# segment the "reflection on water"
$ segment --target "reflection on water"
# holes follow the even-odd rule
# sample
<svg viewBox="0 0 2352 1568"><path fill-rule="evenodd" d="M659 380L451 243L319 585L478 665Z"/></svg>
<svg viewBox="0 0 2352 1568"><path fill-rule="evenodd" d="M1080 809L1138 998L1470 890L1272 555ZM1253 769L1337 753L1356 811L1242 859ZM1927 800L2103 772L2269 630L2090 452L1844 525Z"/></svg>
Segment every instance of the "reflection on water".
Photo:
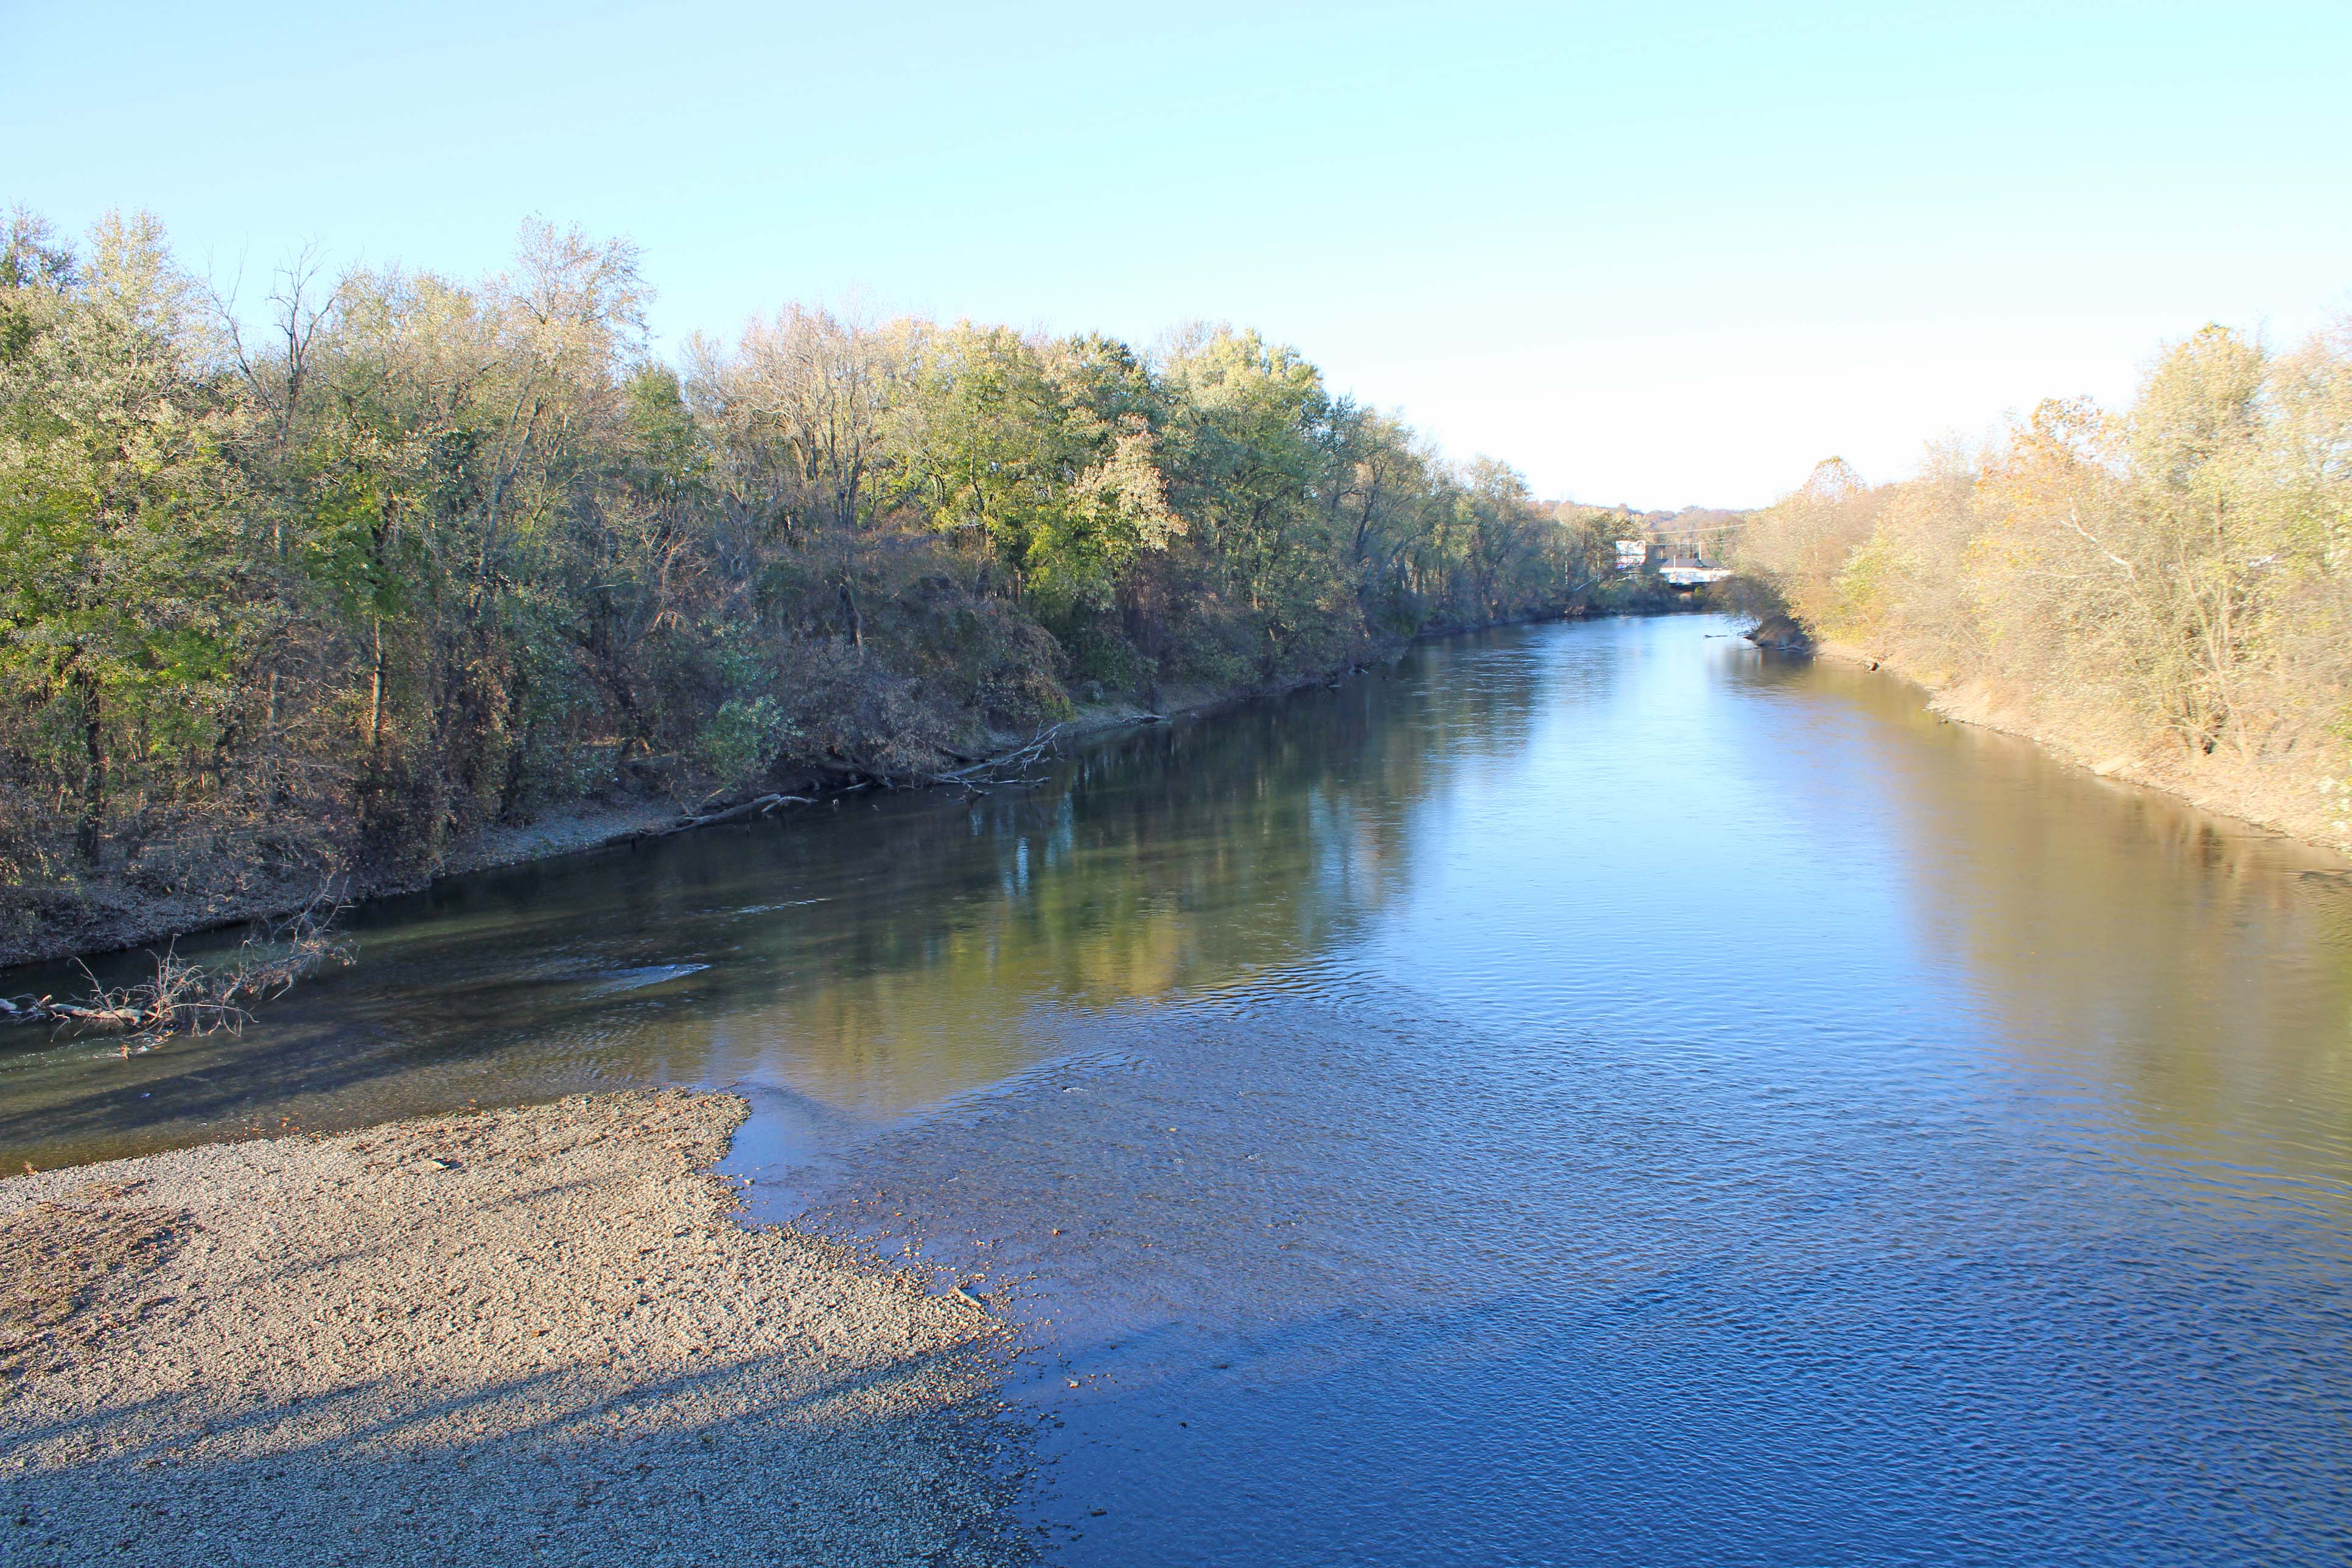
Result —
<svg viewBox="0 0 2352 1568"><path fill-rule="evenodd" d="M1062 763L1045 785L961 801L935 793L847 800L782 820L446 882L426 894L370 905L353 923L362 960L271 1005L242 1037L184 1041L125 1063L104 1041L0 1057L0 1158L44 1164L110 1157L291 1122L316 1131L465 1105L520 1101L621 1080L734 1083L790 1090L857 1120L880 1122L1003 1079L1038 1056L1027 1022L1041 1003L1097 1005L1190 986L1213 987L1338 942L1393 883L1406 847L1357 798L1416 798L1444 788L1445 763L1429 738L1456 731L1468 745L1507 753L1527 724L1534 686L1447 696L1423 682L1389 682L1108 739ZM71 988L77 975L58 968L10 976L9 991Z"/></svg>
<svg viewBox="0 0 2352 1568"><path fill-rule="evenodd" d="M1913 920L1924 946L1959 956L1991 1036L2057 1081L2084 1085L2121 1124L2188 1157L2313 1177L2340 1193L2352 1145L2352 874L2340 859L2258 837L2159 795L2053 766L2032 749L2008 738L1948 725L1932 746L1898 741L1907 729L1937 726L1899 688L1842 670L1822 684L1879 720L1877 754L1906 816L1902 843L1913 864Z"/></svg>
<svg viewBox="0 0 2352 1568"><path fill-rule="evenodd" d="M51 1164L268 1126L317 1127L641 1079L741 1085L758 1112L732 1157L769 1205L994 1285L1039 1345L1018 1388L1047 1412L1035 1518L1069 1563L2341 1562L2352 1512L2352 867L2054 763L2017 741L1941 723L1884 676L1760 656L1711 621L1678 617L1505 633L1423 648L1393 675L1089 747L1034 791L855 800L787 820L462 881L366 913L361 964L279 1003L242 1040L184 1043L126 1062L90 1044L0 1052L0 1158Z"/></svg>

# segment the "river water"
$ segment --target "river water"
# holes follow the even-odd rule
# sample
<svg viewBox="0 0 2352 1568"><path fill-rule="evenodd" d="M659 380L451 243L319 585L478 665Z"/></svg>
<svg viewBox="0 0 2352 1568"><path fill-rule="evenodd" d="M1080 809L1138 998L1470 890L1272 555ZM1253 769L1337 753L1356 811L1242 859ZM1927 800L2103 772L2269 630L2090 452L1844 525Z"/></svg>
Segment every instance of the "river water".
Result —
<svg viewBox="0 0 2352 1568"><path fill-rule="evenodd" d="M638 1081L738 1087L756 1109L730 1161L762 1215L851 1235L986 1294L1030 1339L1010 1392L1034 1432L1024 1527L1068 1563L2342 1563L2352 1546L2352 866L2054 763L2018 741L1940 722L1886 677L1760 654L1703 616L1521 629L1424 647L1391 673L1086 746L1037 786L973 801L907 794L451 883L363 911L360 963L278 1003L240 1039L180 1043L131 1060L90 1044L0 1052L0 1158L50 1165L285 1126L319 1129Z"/></svg>

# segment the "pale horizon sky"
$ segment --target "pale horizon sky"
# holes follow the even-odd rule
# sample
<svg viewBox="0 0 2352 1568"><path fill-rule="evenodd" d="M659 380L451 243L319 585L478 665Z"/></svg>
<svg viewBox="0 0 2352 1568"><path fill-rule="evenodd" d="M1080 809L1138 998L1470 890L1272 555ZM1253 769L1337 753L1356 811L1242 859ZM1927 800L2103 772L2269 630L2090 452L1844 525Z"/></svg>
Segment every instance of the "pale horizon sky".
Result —
<svg viewBox="0 0 2352 1568"><path fill-rule="evenodd" d="M1981 436L2046 395L2125 400L2159 346L2214 319L2287 343L2352 310L2352 5L1201 5L1147 14L1129 7L485 5L40 7L0 0L0 50L10 61L0 194L77 231L110 205L155 211L189 264L256 279L308 238L331 255L474 276L499 266L529 214L639 242L664 345L799 300L1117 333L1140 345L1188 319L1249 324L1315 358L1337 390L1402 413L1458 457L1486 451L1519 466L1541 494L1652 508L1764 503L1834 453L1877 479L1907 473L1930 438Z"/></svg>

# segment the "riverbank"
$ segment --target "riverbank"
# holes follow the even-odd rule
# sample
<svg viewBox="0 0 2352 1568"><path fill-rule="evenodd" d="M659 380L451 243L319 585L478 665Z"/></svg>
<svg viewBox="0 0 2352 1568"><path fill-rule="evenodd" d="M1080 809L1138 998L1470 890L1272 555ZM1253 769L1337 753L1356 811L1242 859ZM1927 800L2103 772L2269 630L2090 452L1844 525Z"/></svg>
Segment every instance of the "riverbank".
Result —
<svg viewBox="0 0 2352 1568"><path fill-rule="evenodd" d="M807 1562L837 1564L995 1563L991 1319L817 1238L738 1224L734 1191L710 1171L745 1110L730 1096L666 1092L581 1096L533 1109L397 1123L337 1137L216 1144L0 1181L0 1468L11 1503L0 1557L29 1565L120 1560L145 1564Z"/></svg>
<svg viewBox="0 0 2352 1568"><path fill-rule="evenodd" d="M1929 709L1943 719L2016 736L2096 775L2168 793L2198 807L2338 853L2352 854L2352 784L2320 757L2293 760L2266 755L2244 757L2223 746L2208 754L2179 744L2174 737L2137 734L2113 712L2069 707L2004 689L1984 679L1949 680L1906 666L1903 660L1850 642L1819 638L1811 644L1814 654L1897 676L1927 692Z"/></svg>
<svg viewBox="0 0 2352 1568"><path fill-rule="evenodd" d="M320 890L316 880L286 880L194 893L152 893L111 879L99 884L37 894L16 889L16 923L0 925L0 970L124 952L203 932L286 917L310 905ZM428 871L392 871L363 867L344 875L340 887L352 902L413 893L451 877L559 858L673 832L770 793L816 798L872 787L875 780L851 772L838 778L771 778L753 787L703 798L691 812L670 793L613 794L548 809L528 822L488 825L455 843ZM1222 689L1168 689L1155 709L1118 700L1088 703L1055 728L1057 744L1143 724L1204 716L1251 700L1335 685L1401 656L1409 645L1589 616L1593 610L1580 608L1474 625L1433 628L1388 647L1372 659L1280 680ZM1681 595L1663 606L1643 601L1604 612L1642 616L1685 614L1701 607ZM1011 752L1032 737L1006 733L990 738L993 746Z"/></svg>
<svg viewBox="0 0 2352 1568"><path fill-rule="evenodd" d="M39 900L40 919L0 929L0 969L122 952L199 932L284 917L305 907L319 892L316 881L284 881L202 893L152 894L112 880ZM820 798L845 792L842 781L796 778L704 799L693 812L667 793L587 799L548 810L526 823L492 824L457 842L436 865L421 875L362 868L342 877L343 895L353 901L415 892L447 878L584 853L680 829L693 820L773 792ZM1325 683L1333 677L1318 676L1273 689L1250 689L1186 697L1156 712L1126 704L1094 704L1060 727L1058 740L1072 740L1138 724L1202 713L1258 695ZM1008 750L1020 745L1024 736L995 737ZM870 782L851 774L848 789L870 788Z"/></svg>
<svg viewBox="0 0 2352 1568"><path fill-rule="evenodd" d="M353 901L413 893L448 878L562 858L674 832L770 793L816 799L872 787L877 780L848 771L839 777L769 778L756 786L703 798L691 812L674 795L651 793L586 799L544 811L529 822L488 825L458 842L424 874L361 868L344 878L345 897ZM0 928L0 969L119 952L207 931L281 918L307 907L320 890L315 881L288 881L195 894L152 894L113 880L43 900L38 920ZM1056 745L1136 726L1202 716L1251 700L1333 685L1401 655L1407 644L1402 640L1370 663L1351 664L1282 680L1221 689L1169 689L1155 708L1118 700L1087 703L1053 730ZM1430 637L1455 637L1533 622L1537 617L1517 617L1484 626L1448 628ZM1007 733L988 737L992 750L1010 753L1035 737Z"/></svg>
<svg viewBox="0 0 2352 1568"><path fill-rule="evenodd" d="M833 775L770 776L751 786L698 798L652 785L612 791L545 809L527 822L487 824L452 844L427 868L361 866L336 872L342 896L353 902L415 892L450 877L548 860L677 831L770 794L820 799L890 781L845 768ZM0 970L130 951L209 931L285 918L311 905L321 889L314 870L304 875L196 891L157 892L131 886L119 875L67 887L0 889ZM1143 724L1202 716L1248 701L1335 684L1394 660L1415 644L1598 615L1676 615L1704 607L1685 595L1658 598L1636 594L1605 605L1581 605L1475 624L1438 624L1382 645L1362 659L1285 679L1222 688L1164 688L1153 708L1114 698L1086 702L1055 729L1057 744ZM1026 733L999 733L985 738L995 752L1012 752L1034 737Z"/></svg>

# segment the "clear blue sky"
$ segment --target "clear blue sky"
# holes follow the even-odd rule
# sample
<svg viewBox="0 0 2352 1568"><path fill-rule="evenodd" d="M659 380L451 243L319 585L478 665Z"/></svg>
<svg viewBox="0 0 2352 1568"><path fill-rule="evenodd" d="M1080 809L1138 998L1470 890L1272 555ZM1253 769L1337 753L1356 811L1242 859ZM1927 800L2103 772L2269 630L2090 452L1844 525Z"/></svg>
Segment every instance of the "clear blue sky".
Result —
<svg viewBox="0 0 2352 1568"><path fill-rule="evenodd" d="M2352 5L39 5L0 0L0 195L77 228L113 204L155 210L192 262L257 274L306 237L353 257L470 275L497 266L528 213L640 241L666 342L795 299L1150 337L1184 319L1230 319L1299 344L1360 398L1400 408L1456 452L1488 451L1518 464L1544 493L1659 506L1762 502L1834 451L1880 479L1908 470L1928 436L1980 432L2047 394L2126 395L2158 344L2214 318L2289 340L2352 308Z"/></svg>

